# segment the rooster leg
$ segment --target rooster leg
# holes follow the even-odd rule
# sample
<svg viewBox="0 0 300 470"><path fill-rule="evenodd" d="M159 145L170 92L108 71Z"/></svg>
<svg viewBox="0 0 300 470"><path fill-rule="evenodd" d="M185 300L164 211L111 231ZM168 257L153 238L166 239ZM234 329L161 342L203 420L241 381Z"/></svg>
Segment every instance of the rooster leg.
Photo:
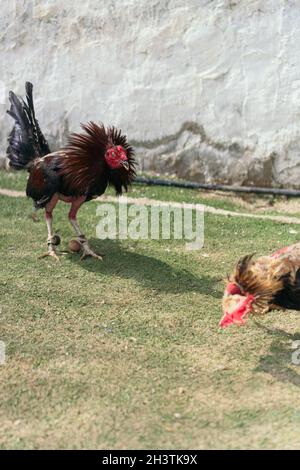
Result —
<svg viewBox="0 0 300 470"><path fill-rule="evenodd" d="M53 222L53 218L52 213L58 201L58 197L57 196L53 196L51 200L47 205L45 209L45 216L48 232L48 237L47 241L48 247L48 252L47 252L39 257L40 259L49 256L53 257L56 261L60 261L59 260L55 247L60 243L60 238L56 235L53 232L52 224Z"/></svg>
<svg viewBox="0 0 300 470"><path fill-rule="evenodd" d="M39 222L39 219L37 215L37 211L38 209L34 207L30 217L31 217L34 222Z"/></svg>
<svg viewBox="0 0 300 470"><path fill-rule="evenodd" d="M77 213L82 204L84 203L86 198L82 196L82 198L77 199L72 203L71 208L69 214L69 218L70 222L74 229L77 235L77 239L81 246L82 252L81 261L87 257L92 257L101 260L103 259L103 255L99 253L94 252L90 247L88 241L85 236L82 232L77 221Z"/></svg>

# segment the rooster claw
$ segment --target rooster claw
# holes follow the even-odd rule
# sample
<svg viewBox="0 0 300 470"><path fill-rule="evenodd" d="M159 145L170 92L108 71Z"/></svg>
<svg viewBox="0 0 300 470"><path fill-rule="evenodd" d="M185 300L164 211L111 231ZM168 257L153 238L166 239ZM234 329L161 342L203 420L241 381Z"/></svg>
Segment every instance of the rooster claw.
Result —
<svg viewBox="0 0 300 470"><path fill-rule="evenodd" d="M104 258L100 255L96 253L91 254L87 254L85 253L80 257L80 261L82 261L89 257L93 257L94 258L102 261L103 259Z"/></svg>
<svg viewBox="0 0 300 470"><path fill-rule="evenodd" d="M80 261L82 261L88 257L92 257L94 258L102 261L104 255L99 253L94 252L90 247L87 242L83 242L85 243L82 243L82 254L80 258Z"/></svg>
<svg viewBox="0 0 300 470"><path fill-rule="evenodd" d="M53 257L57 262L60 262L60 260L56 252L54 251L49 251L47 252L42 255L38 257L38 259L42 259L49 256Z"/></svg>

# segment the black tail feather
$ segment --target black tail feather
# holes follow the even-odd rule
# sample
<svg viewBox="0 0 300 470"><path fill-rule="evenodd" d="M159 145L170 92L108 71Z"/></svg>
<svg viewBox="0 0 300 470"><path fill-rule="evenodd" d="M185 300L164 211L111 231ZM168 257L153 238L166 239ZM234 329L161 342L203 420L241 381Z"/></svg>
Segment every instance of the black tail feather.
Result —
<svg viewBox="0 0 300 470"><path fill-rule="evenodd" d="M28 105L29 114L30 119L35 138L36 145L38 146L38 152L41 157L50 153L51 153L50 149L46 140L41 130L38 122L35 116L35 113L33 101L33 86L30 82L26 82L25 86L26 92L26 97Z"/></svg>
<svg viewBox="0 0 300 470"><path fill-rule="evenodd" d="M32 95L32 83L26 82L26 92L27 104L22 98L18 98L11 90L9 94L9 98L11 105L10 110L6 112L15 120L15 124L8 138L9 145L7 149L7 156L10 161L10 166L18 170L28 168L34 159L50 153L49 147L40 129L38 122L35 117L35 114Z"/></svg>

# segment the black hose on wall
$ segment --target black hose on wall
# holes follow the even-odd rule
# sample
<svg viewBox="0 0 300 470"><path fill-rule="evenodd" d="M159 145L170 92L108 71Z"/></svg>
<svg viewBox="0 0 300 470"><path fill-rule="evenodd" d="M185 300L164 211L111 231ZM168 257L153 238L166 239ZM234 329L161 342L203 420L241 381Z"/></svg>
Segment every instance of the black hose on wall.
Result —
<svg viewBox="0 0 300 470"><path fill-rule="evenodd" d="M179 181L160 179L154 179L146 177L136 177L134 181L135 184L144 184L150 186L161 186L174 187L188 189L202 189L206 190L219 191L241 193L250 193L266 195L277 195L291 197L300 197L300 190L287 189L273 188L251 187L242 186L242 187L235 186L231 186L216 184L209 184L184 181L183 182Z"/></svg>

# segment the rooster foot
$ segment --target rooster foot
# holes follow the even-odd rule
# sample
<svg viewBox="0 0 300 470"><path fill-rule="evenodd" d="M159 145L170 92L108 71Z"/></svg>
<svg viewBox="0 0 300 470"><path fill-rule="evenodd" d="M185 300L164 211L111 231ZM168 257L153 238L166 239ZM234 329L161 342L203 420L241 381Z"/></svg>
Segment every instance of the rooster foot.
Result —
<svg viewBox="0 0 300 470"><path fill-rule="evenodd" d="M58 246L61 242L59 235L55 235L51 237L50 237L47 242L48 244L48 252L47 252L40 256L39 257L38 259L41 259L49 256L54 258L56 261L60 261L58 255L61 255L66 253L68 253L63 251L58 253L56 250L56 246Z"/></svg>
<svg viewBox="0 0 300 470"><path fill-rule="evenodd" d="M79 243L81 244L81 248L82 254L80 260L81 261L87 258L88 257L92 257L99 260L103 260L103 254L94 252L90 247L87 240L86 239L78 238Z"/></svg>
<svg viewBox="0 0 300 470"><path fill-rule="evenodd" d="M58 256L57 252L54 250L49 250L49 251L38 257L40 258L37 259L42 259L49 256L53 257L56 261L60 262L60 258Z"/></svg>

